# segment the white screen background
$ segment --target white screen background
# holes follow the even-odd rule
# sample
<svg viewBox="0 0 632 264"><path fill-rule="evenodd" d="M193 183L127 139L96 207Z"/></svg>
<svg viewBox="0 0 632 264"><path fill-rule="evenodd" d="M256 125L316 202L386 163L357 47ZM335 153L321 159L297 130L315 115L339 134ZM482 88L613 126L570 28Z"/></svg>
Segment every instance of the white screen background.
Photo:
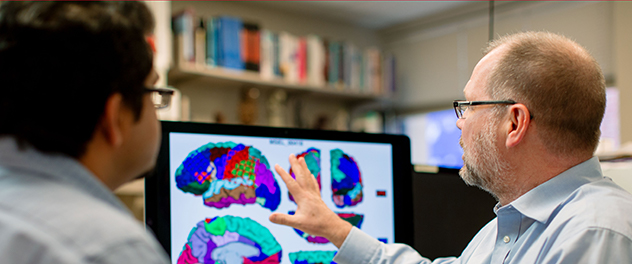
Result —
<svg viewBox="0 0 632 264"><path fill-rule="evenodd" d="M296 204L289 200L286 186L273 168L276 163L286 170L290 168L288 155L301 153L312 147L319 149L321 156L321 193L324 201L334 212L364 214L361 230L376 238L386 238L389 243L394 242L394 229L392 167L392 148L391 144L316 140L282 139L283 145L271 144L271 140L280 140L276 138L197 134L172 132L169 136L171 215L171 249L172 263L176 263L191 230L199 222L207 218L229 215L243 217L249 217L268 229L282 247L282 263L290 263L288 254L292 252L321 250L326 251L338 250L332 243L320 244L309 243L295 232L292 228L275 224L269 221L270 210L256 203L247 205L233 204L227 208L219 209L205 206L201 196L185 193L176 187L175 172L189 153L208 143L231 142L253 147L261 151L268 161L272 172L281 190L281 201L275 212L287 213L296 210ZM363 201L355 206L340 209L335 206L332 199L330 164L330 151L337 148L354 158L360 169L363 185ZM386 190L386 197L377 197L376 190Z"/></svg>

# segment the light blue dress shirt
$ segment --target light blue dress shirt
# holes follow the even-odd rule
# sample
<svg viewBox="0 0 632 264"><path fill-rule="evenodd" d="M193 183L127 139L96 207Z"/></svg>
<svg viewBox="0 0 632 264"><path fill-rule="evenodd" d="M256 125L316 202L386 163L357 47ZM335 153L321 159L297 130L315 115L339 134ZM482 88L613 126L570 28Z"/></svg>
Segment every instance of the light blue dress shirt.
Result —
<svg viewBox="0 0 632 264"><path fill-rule="evenodd" d="M165 253L156 241L131 215L118 199L89 171L74 159L61 155L49 155L38 152L31 148L19 150L14 140L6 137L0 137L0 262L16 264L59 263L169 263Z"/></svg>
<svg viewBox="0 0 632 264"><path fill-rule="evenodd" d="M353 228L334 259L338 264L353 263L466 263L470 264L489 263L588 263L592 264L615 263L632 263L632 195L602 175L598 159L594 157L566 171L531 190L506 206L493 208L497 217L480 230L459 257L438 258L433 261L422 257L411 247L401 244L384 244L369 236L358 229Z"/></svg>

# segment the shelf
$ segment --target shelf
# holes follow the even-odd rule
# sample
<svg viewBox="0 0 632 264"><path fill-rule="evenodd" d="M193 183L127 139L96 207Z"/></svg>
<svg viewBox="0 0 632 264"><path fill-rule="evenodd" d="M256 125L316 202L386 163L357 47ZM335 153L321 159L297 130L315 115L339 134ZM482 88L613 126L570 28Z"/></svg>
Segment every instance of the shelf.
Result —
<svg viewBox="0 0 632 264"><path fill-rule="evenodd" d="M240 87L247 86L268 89L282 89L289 93L298 93L340 98L344 100L356 100L360 101L384 99L386 96L350 91L346 91L329 86L322 87L299 84L291 84L280 78L271 79L269 80L262 78L259 72L236 70L218 67L209 67L205 65L200 65L192 63L181 63L176 67L172 68L169 73L169 83L177 88L178 84L194 79L202 78L207 81L215 85Z"/></svg>

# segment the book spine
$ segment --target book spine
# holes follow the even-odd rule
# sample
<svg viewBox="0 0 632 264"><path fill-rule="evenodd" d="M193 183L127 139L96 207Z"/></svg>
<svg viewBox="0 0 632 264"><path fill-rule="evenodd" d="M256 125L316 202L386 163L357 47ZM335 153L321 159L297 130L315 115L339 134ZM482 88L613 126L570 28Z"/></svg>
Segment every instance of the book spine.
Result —
<svg viewBox="0 0 632 264"><path fill-rule="evenodd" d="M213 17L207 17L206 22L206 65L209 66L216 66L216 51L215 18Z"/></svg>
<svg viewBox="0 0 632 264"><path fill-rule="evenodd" d="M280 48L279 35L276 33L272 33L272 62L273 72L276 77L282 77L282 74L280 68Z"/></svg>
<svg viewBox="0 0 632 264"><path fill-rule="evenodd" d="M248 23L244 23L242 32L244 49L243 47L243 56L245 64L245 69L258 72L260 69L260 30L258 24Z"/></svg>
<svg viewBox="0 0 632 264"><path fill-rule="evenodd" d="M195 29L195 63L198 65L205 65L206 63L206 51L207 47L206 34L205 24L203 19L200 19L198 24L196 28Z"/></svg>
<svg viewBox="0 0 632 264"><path fill-rule="evenodd" d="M272 33L266 29L260 31L261 44L260 45L260 55L261 53L260 61L260 73L262 78L268 80L273 79L274 75L273 68L273 55L274 57L273 46Z"/></svg>
<svg viewBox="0 0 632 264"><path fill-rule="evenodd" d="M190 10L185 10L185 11L175 16L173 19L174 32L176 33L178 44L180 58L184 61L189 62L195 62L194 45L195 41L194 30L194 20L193 22L194 13Z"/></svg>
<svg viewBox="0 0 632 264"><path fill-rule="evenodd" d="M223 17L219 19L222 21L221 28L220 36L221 40L222 52L221 56L223 57L223 67L241 70L245 69L244 64L242 59L241 44L242 43L241 36L242 23L240 19L232 17Z"/></svg>
<svg viewBox="0 0 632 264"><path fill-rule="evenodd" d="M340 54L339 43L335 42L330 42L329 45L329 83L333 88L338 83L339 73L339 62Z"/></svg>
<svg viewBox="0 0 632 264"><path fill-rule="evenodd" d="M325 63L327 59L325 55L325 52L323 43L319 37L315 35L311 35L307 37L307 67L308 83L313 86L320 87L324 86L325 81L324 76Z"/></svg>
<svg viewBox="0 0 632 264"><path fill-rule="evenodd" d="M297 55L297 67L298 79L299 83L304 84L307 82L307 43L305 38L299 38L298 40Z"/></svg>

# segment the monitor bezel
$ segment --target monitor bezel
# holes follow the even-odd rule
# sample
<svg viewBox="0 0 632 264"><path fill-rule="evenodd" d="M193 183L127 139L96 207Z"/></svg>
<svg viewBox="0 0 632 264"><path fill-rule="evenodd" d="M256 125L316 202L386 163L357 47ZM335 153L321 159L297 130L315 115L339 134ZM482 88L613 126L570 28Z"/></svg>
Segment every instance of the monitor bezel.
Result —
<svg viewBox="0 0 632 264"><path fill-rule="evenodd" d="M286 128L217 124L183 122L161 121L162 133L161 145L155 168L145 179L145 225L155 236L167 253L171 258L171 237L169 163L169 134L173 132L205 134L286 138L359 142L387 143L392 145L394 216L394 242L414 245L414 232L412 184L412 169L410 153L410 139L404 135L377 134Z"/></svg>

